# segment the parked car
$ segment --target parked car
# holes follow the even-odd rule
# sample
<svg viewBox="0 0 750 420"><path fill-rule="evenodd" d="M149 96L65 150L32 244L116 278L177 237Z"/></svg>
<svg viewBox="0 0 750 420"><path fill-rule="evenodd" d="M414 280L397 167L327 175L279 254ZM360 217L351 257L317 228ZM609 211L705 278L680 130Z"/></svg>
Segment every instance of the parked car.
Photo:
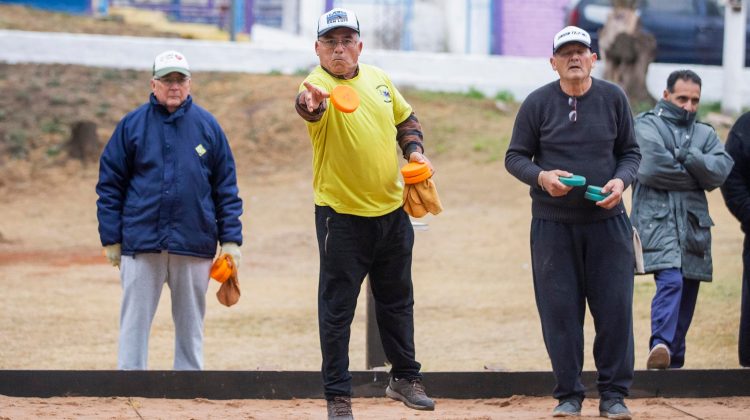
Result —
<svg viewBox="0 0 750 420"><path fill-rule="evenodd" d="M639 0L638 11L643 30L653 34L657 42L656 62L694 64L721 65L724 40L724 7L716 0ZM573 0L569 7L567 24L577 26L588 31L592 38L592 48L598 53L598 31L605 23L611 9L611 0ZM745 65L750 67L750 23L747 23Z"/></svg>

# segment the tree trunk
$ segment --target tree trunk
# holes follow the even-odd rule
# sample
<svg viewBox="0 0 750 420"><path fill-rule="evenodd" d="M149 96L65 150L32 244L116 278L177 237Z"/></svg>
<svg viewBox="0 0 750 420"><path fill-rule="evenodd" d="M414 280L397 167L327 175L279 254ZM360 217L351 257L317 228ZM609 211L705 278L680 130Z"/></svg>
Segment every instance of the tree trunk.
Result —
<svg viewBox="0 0 750 420"><path fill-rule="evenodd" d="M634 1L619 1L613 0L613 8L605 24L599 32L599 47L604 65L604 78L620 85L628 96L632 108L636 110L647 109L655 105L655 99L649 94L646 83L646 78L649 64L654 61L656 50L656 41L653 35L642 32L639 18L635 11Z"/></svg>
<svg viewBox="0 0 750 420"><path fill-rule="evenodd" d="M96 161L100 152L100 147L97 134L97 124L91 121L77 121L72 126L70 139L67 145L67 149L68 155L72 158L78 159L84 163Z"/></svg>

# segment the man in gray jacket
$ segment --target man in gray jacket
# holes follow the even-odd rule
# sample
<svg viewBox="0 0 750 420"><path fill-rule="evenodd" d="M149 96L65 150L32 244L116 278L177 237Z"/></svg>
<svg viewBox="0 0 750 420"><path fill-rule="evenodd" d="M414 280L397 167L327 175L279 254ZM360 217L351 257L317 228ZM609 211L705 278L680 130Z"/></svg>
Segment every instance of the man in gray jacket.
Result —
<svg viewBox="0 0 750 420"><path fill-rule="evenodd" d="M642 158L633 192L631 220L639 232L642 241L645 272L654 274L656 289L651 308L651 325L650 350L647 362L647 369L681 368L684 364L686 347L685 338L694 313L700 282L712 280L711 238L709 229L713 224L709 214L705 191L710 191L722 185L733 165L733 161L724 148L712 126L695 121L701 93L701 78L691 70L678 70L669 75L663 97L652 110L639 115L635 122L636 137L642 154Z"/></svg>

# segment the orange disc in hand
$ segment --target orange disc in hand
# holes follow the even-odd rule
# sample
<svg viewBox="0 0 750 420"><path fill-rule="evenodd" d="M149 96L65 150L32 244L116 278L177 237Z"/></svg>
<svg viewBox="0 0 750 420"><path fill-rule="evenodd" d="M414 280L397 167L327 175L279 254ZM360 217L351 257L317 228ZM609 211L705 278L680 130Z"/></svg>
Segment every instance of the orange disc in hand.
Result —
<svg viewBox="0 0 750 420"><path fill-rule="evenodd" d="M423 181L429 179L432 175L432 171L428 169L428 170L418 175L416 175L412 177L404 177L404 182L407 184L415 184Z"/></svg>
<svg viewBox="0 0 750 420"><path fill-rule="evenodd" d="M410 162L403 166L401 169L402 176L405 178L409 178L417 176L429 171L430 171L429 166L424 162Z"/></svg>
<svg viewBox="0 0 750 420"><path fill-rule="evenodd" d="M426 162L410 162L402 167L401 170L402 175L406 184L415 184L425 180L431 177L433 173L432 169L429 166Z"/></svg>
<svg viewBox="0 0 750 420"><path fill-rule="evenodd" d="M352 87L345 85L338 85L331 91L330 97L332 105L338 110L345 113L350 113L354 111L358 108L360 101L357 92Z"/></svg>
<svg viewBox="0 0 750 420"><path fill-rule="evenodd" d="M231 275L233 270L233 261L231 257L227 254L222 254L216 260L213 264L210 271L210 277L223 284Z"/></svg>

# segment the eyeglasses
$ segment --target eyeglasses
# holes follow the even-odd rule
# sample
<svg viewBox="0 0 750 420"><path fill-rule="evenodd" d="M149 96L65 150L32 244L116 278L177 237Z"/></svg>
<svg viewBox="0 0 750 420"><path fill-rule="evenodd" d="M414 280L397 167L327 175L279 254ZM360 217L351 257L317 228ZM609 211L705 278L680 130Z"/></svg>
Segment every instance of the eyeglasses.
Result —
<svg viewBox="0 0 750 420"><path fill-rule="evenodd" d="M345 39L341 40L327 39L319 39L319 41L326 49L332 50L336 48L338 44L341 44L343 48L348 49L352 48L357 42L353 39Z"/></svg>
<svg viewBox="0 0 750 420"><path fill-rule="evenodd" d="M568 116L570 121L575 123L577 120L577 99L574 97L569 97L568 100L568 105L572 107L573 109L569 114Z"/></svg>
<svg viewBox="0 0 750 420"><path fill-rule="evenodd" d="M154 79L158 81L166 86L170 87L171 86L177 84L175 85L183 86L191 79L187 77L183 77L185 78L156 78Z"/></svg>

